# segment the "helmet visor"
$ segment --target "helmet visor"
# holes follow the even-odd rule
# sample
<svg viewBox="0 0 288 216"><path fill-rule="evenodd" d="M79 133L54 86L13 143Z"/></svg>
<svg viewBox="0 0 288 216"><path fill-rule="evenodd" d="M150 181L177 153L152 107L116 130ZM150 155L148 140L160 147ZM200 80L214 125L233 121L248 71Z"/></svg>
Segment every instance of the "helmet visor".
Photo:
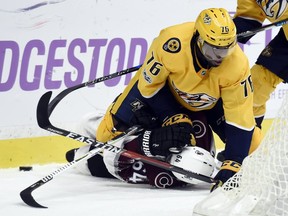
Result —
<svg viewBox="0 0 288 216"><path fill-rule="evenodd" d="M225 57L231 54L234 49L236 42L230 45L225 47L221 46L215 46L208 43L204 41L200 49L202 53L208 61L213 66L219 66L222 62Z"/></svg>

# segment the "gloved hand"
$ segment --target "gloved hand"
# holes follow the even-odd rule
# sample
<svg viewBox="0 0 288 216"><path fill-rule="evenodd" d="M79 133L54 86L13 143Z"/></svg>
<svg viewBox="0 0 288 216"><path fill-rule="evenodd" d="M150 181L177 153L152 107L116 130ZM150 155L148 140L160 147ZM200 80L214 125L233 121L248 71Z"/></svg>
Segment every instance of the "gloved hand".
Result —
<svg viewBox="0 0 288 216"><path fill-rule="evenodd" d="M140 137L140 145L142 150L145 155L150 156L157 156L155 155L167 157L170 153L180 153L183 147L191 144L191 140L194 132L191 124L185 123L178 123L152 130L148 130L144 131L143 136Z"/></svg>
<svg viewBox="0 0 288 216"><path fill-rule="evenodd" d="M146 108L142 108L140 109L135 111L133 116L129 123L130 126L139 125L143 127L145 129L153 129L157 127L159 127L159 122L158 124L157 118L154 117L151 112L149 112Z"/></svg>
<svg viewBox="0 0 288 216"><path fill-rule="evenodd" d="M217 174L214 179L218 182L211 186L210 193L219 187L220 187L231 177L240 170L241 166L241 164L237 162L230 160L227 160L223 161L223 162L219 172Z"/></svg>

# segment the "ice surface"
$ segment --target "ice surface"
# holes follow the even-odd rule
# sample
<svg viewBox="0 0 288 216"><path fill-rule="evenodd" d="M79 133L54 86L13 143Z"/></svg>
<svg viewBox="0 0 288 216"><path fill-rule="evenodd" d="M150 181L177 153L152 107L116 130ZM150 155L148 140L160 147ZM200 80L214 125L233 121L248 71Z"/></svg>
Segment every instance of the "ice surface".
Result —
<svg viewBox="0 0 288 216"><path fill-rule="evenodd" d="M20 171L16 168L6 169L0 169L0 189L1 193L0 206L0 216L57 216L61 215L70 216L97 216L180 216L191 216L194 205L209 194L209 184L205 183L176 189L160 189L152 188L148 185L134 185L116 180L98 178L81 174L74 168L66 171L54 177L54 179L34 191L32 194L35 200L40 204L48 207L48 209L40 209L27 206L22 200L19 195L22 190L56 170L64 164L52 164L41 166L33 166L33 171Z"/></svg>

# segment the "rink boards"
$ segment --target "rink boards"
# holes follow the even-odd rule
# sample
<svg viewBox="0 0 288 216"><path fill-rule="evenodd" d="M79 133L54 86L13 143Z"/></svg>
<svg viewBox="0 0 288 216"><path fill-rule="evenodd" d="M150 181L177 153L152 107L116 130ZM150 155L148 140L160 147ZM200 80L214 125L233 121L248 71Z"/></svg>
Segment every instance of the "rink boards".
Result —
<svg viewBox="0 0 288 216"><path fill-rule="evenodd" d="M28 138L16 139L4 140L0 141L0 168L6 168L37 164L60 163L65 162L65 154L67 150L81 146L83 144L74 140L69 139L65 137L57 136L44 136L46 137ZM264 121L263 128L263 133L264 135L272 122L271 118ZM214 134L216 145L217 150L223 149L223 144L219 138Z"/></svg>

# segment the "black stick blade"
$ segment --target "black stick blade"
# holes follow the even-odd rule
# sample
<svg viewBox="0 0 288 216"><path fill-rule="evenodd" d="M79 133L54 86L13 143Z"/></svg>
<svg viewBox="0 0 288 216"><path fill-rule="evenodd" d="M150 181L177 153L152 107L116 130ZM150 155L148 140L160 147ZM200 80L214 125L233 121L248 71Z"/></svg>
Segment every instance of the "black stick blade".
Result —
<svg viewBox="0 0 288 216"><path fill-rule="evenodd" d="M42 95L38 103L37 108L37 120L39 127L40 127L44 129L48 126L51 125L50 120L49 122L48 106L52 93L53 92L49 91Z"/></svg>
<svg viewBox="0 0 288 216"><path fill-rule="evenodd" d="M41 180L32 185L20 192L20 196L23 201L28 205L32 207L39 208L48 208L36 202L32 195L33 190L34 190L39 187L44 183L46 183L42 181L44 180Z"/></svg>
<svg viewBox="0 0 288 216"><path fill-rule="evenodd" d="M48 106L52 93L51 91L50 91L43 94L38 103L37 108L37 120L39 127L45 129L51 125L50 121L49 120L48 110ZM49 181L53 178L52 176L48 176L43 179L40 180L27 188L20 192L20 196L23 201L28 205L32 207L41 208L48 208L44 206L43 206L36 202L32 195L32 192L39 187Z"/></svg>

